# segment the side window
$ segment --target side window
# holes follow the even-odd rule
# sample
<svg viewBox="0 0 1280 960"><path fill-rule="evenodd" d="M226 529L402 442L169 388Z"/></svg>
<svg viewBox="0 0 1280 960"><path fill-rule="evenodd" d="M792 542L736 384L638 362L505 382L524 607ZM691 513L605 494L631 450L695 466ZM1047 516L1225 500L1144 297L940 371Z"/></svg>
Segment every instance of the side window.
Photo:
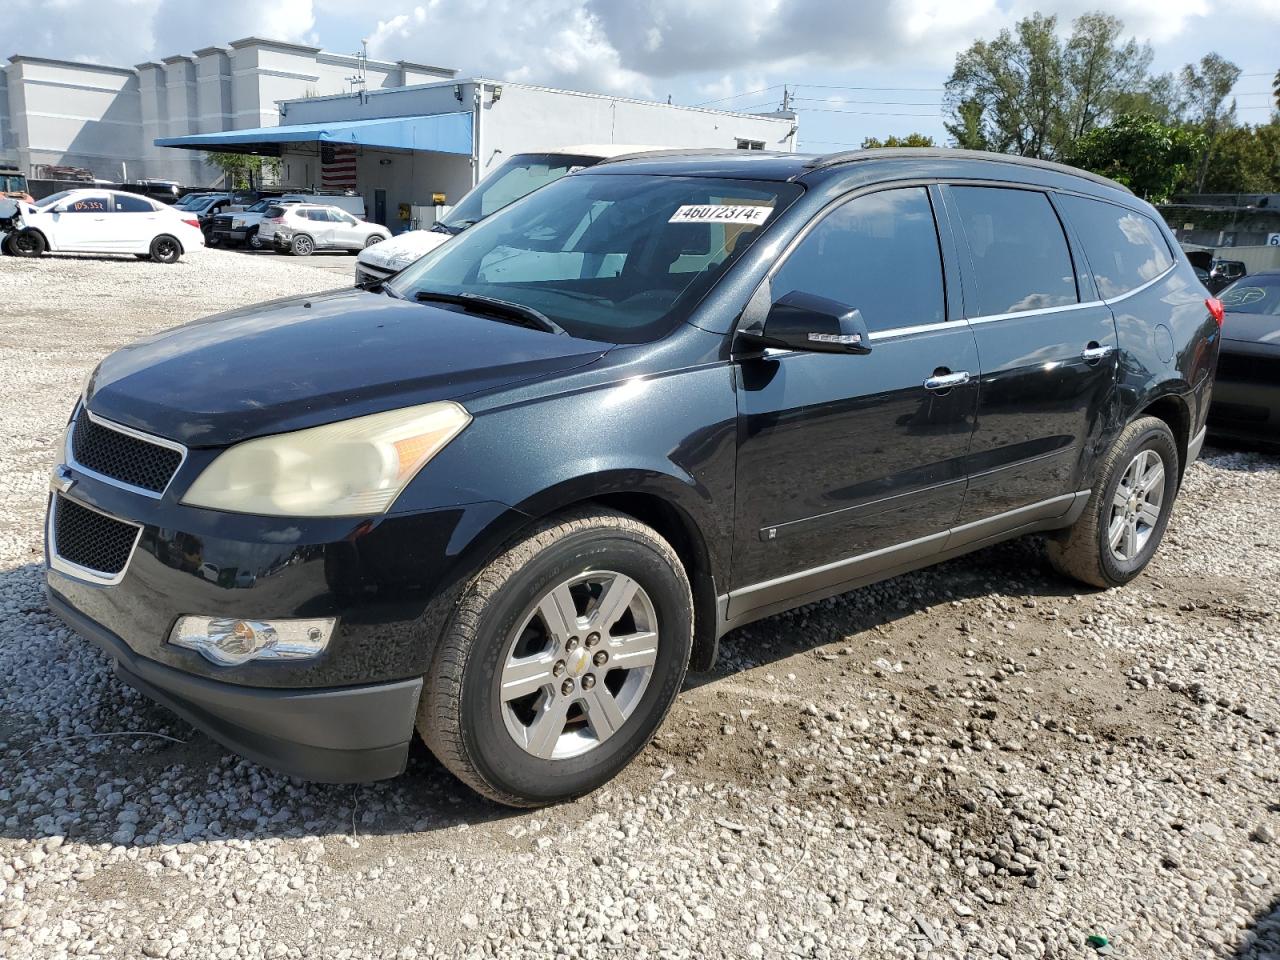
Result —
<svg viewBox="0 0 1280 960"><path fill-rule="evenodd" d="M1173 258L1157 225L1144 215L1115 204L1075 196L1061 195L1058 200L1079 236L1101 295L1107 298L1119 296L1157 277L1173 264Z"/></svg>
<svg viewBox="0 0 1280 960"><path fill-rule="evenodd" d="M1062 306L1078 302L1072 262L1063 229L1047 196L1039 191L967 186L951 188L975 271L977 284L977 306L967 308L970 316L989 316Z"/></svg>
<svg viewBox="0 0 1280 960"><path fill-rule="evenodd" d="M155 207L149 200L136 196L116 195L115 200L115 212L140 213L148 213L155 212Z"/></svg>
<svg viewBox="0 0 1280 960"><path fill-rule="evenodd" d="M927 189L920 187L886 190L851 200L820 221L789 256L772 281L772 295L775 301L795 290L818 295L858 309L872 332L943 321L945 317L944 285L938 236Z"/></svg>
<svg viewBox="0 0 1280 960"><path fill-rule="evenodd" d="M98 214L109 212L109 198L105 195L92 195L78 197L68 203L66 213L94 213Z"/></svg>

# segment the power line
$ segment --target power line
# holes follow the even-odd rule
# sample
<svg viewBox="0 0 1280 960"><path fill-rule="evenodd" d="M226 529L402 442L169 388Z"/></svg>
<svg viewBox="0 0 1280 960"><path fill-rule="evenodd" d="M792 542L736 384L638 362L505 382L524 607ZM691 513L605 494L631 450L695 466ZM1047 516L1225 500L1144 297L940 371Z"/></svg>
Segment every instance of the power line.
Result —
<svg viewBox="0 0 1280 960"><path fill-rule="evenodd" d="M793 97L794 100L822 103L866 105L873 105L882 106L886 105L895 106L941 106L940 101L918 102L890 101L865 100L800 97Z"/></svg>
<svg viewBox="0 0 1280 960"><path fill-rule="evenodd" d="M878 116L922 117L926 118L938 116L940 112L925 113L921 112L866 111L846 110L838 109L805 107L804 113L831 113L851 115Z"/></svg>
<svg viewBox="0 0 1280 960"><path fill-rule="evenodd" d="M739 93L701 102L692 106L703 106L748 96L760 94L785 86L780 83L761 89Z"/></svg>
<svg viewBox="0 0 1280 960"><path fill-rule="evenodd" d="M828 89L862 91L897 91L920 92L945 92L945 88L907 87L873 86L850 86L804 83L796 85L797 89L801 87L820 89Z"/></svg>

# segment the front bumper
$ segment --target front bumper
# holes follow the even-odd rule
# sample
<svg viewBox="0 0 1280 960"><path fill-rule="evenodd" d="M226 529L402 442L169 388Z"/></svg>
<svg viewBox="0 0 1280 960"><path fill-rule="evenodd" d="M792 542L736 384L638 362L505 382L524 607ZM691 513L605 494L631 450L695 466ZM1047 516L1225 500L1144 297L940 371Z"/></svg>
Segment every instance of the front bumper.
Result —
<svg viewBox="0 0 1280 960"><path fill-rule="evenodd" d="M117 676L236 753L288 775L323 782L364 782L394 777L405 769L422 683L420 678L376 685L333 689L305 690L248 688L192 675L136 655L122 639L75 608L51 587L48 592L50 607L71 628L100 647L113 660Z"/></svg>
<svg viewBox="0 0 1280 960"><path fill-rule="evenodd" d="M356 284L384 281L396 275L399 271L395 269L357 261L355 268L355 280Z"/></svg>

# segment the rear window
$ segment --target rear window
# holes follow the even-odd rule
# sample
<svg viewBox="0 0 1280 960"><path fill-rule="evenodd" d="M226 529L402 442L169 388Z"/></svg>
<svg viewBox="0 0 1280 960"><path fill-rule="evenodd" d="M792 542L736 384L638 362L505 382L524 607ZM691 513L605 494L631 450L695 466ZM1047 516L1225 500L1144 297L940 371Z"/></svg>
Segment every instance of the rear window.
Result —
<svg viewBox="0 0 1280 960"><path fill-rule="evenodd" d="M1248 277L1240 279L1219 293L1218 298L1228 312L1280 317L1280 275L1268 275Z"/></svg>
<svg viewBox="0 0 1280 960"><path fill-rule="evenodd" d="M1108 202L1063 194L1058 200L1079 237L1102 298L1110 298L1122 295L1157 277L1173 265L1172 255L1157 225L1147 217L1137 212Z"/></svg>
<svg viewBox="0 0 1280 960"><path fill-rule="evenodd" d="M1048 197L1038 191L968 186L950 188L967 240L977 283L977 309L967 308L970 316L1001 315L1062 306L1078 302L1073 266L1063 230Z"/></svg>
<svg viewBox="0 0 1280 960"><path fill-rule="evenodd" d="M117 212L142 212L146 213L154 212L156 208L153 203L142 197L126 195L116 195L115 202Z"/></svg>

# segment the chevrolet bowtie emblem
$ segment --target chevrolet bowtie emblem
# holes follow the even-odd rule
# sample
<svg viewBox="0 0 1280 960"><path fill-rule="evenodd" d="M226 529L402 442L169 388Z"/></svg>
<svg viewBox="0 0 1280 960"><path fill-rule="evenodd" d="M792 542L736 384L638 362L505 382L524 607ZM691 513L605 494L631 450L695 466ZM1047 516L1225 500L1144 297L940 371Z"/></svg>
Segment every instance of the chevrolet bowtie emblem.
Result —
<svg viewBox="0 0 1280 960"><path fill-rule="evenodd" d="M64 494L69 491L74 482L74 478L71 472L67 466L63 464L56 465L51 473L50 482L50 487L53 491Z"/></svg>

